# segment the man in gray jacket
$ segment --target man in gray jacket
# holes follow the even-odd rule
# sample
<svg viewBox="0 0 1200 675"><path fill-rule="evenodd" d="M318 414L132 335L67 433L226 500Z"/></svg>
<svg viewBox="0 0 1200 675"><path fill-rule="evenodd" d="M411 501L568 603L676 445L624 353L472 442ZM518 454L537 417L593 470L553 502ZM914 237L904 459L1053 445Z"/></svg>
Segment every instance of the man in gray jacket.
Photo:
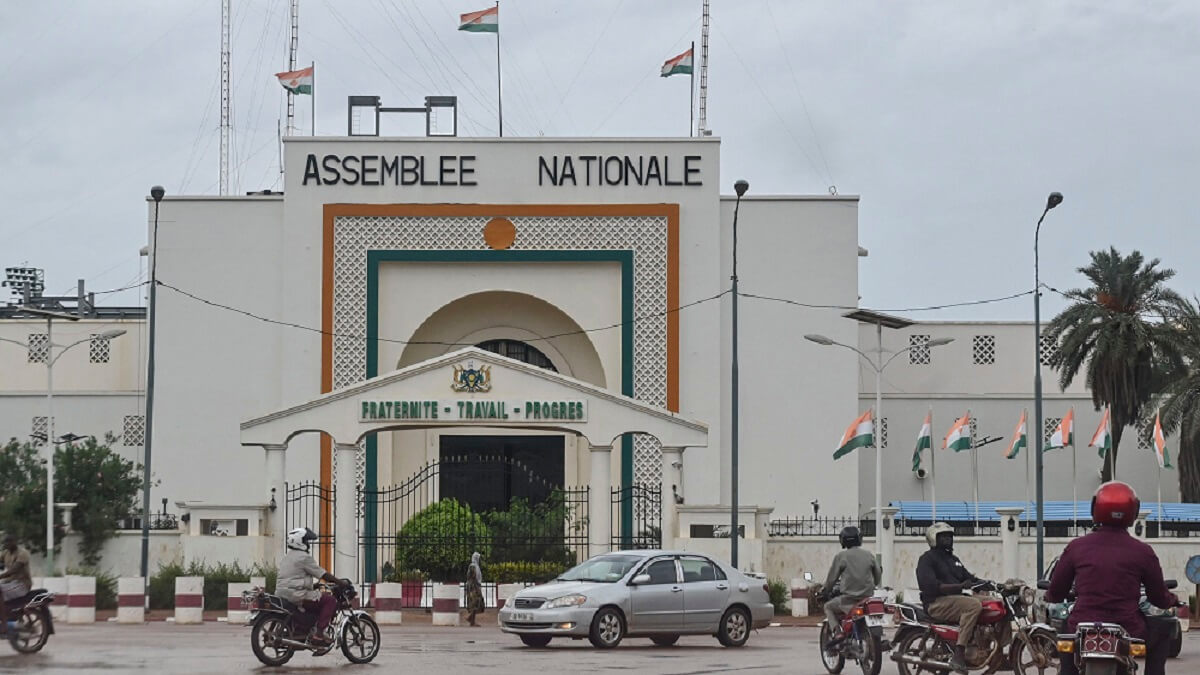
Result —
<svg viewBox="0 0 1200 675"><path fill-rule="evenodd" d="M834 645L842 639L840 631L840 621L857 603L873 594L881 579L881 569L873 554L861 548L862 540L861 533L857 527L850 526L843 529L838 537L844 550L835 556L824 587L824 594L827 599L823 607L834 638L829 644ZM840 594L835 597L829 597L840 580Z"/></svg>

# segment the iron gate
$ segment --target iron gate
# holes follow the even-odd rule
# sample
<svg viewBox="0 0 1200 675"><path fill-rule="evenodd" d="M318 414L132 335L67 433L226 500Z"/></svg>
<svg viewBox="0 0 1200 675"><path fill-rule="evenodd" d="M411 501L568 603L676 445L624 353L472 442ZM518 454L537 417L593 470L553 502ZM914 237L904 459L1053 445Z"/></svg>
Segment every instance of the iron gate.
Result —
<svg viewBox="0 0 1200 675"><path fill-rule="evenodd" d="M661 527L661 484L634 484L629 486L613 489L611 493L612 512L610 544L611 550L653 549L660 548L662 544Z"/></svg>
<svg viewBox="0 0 1200 675"><path fill-rule="evenodd" d="M318 534L317 551L316 556L323 566L329 568L333 562L332 553L335 540L335 525L334 511L336 500L335 488L331 487L326 488L316 481L307 481L293 484L289 483L285 484L285 533L295 528L308 527Z"/></svg>
<svg viewBox="0 0 1200 675"><path fill-rule="evenodd" d="M429 462L401 484L376 490L359 490L364 526L359 538L362 579L368 582L394 581L414 583L419 578L446 581L462 580L474 552L481 552L487 580L523 580L540 576L549 578L588 557L588 486L563 488L551 485L523 463L510 457L470 455ZM491 508L476 511L456 500L440 498L441 475L452 466L460 476L464 471L478 481L519 478L548 488L547 497L539 501L513 496L505 509Z"/></svg>

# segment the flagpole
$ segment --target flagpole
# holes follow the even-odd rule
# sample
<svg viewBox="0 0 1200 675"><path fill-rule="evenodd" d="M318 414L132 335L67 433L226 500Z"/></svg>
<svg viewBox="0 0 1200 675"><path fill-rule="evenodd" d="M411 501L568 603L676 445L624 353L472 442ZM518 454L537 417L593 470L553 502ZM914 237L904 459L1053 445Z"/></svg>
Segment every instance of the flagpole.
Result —
<svg viewBox="0 0 1200 675"><path fill-rule="evenodd" d="M499 4L498 0L495 4L497 11L497 29L496 33L497 37L497 82L498 114L499 137L503 137L502 91L501 68L501 58L500 35L498 21L499 11L498 13Z"/></svg>
<svg viewBox="0 0 1200 675"><path fill-rule="evenodd" d="M689 130L689 137L694 137L695 90L694 40L692 41L690 51L692 55L693 65L690 74L690 95L689 99L690 107Z"/></svg>
<svg viewBox="0 0 1200 675"><path fill-rule="evenodd" d="M1027 524L1029 518L1030 504L1029 490L1030 458L1031 454L1028 442L1028 436L1027 432L1028 428L1027 408L1023 410L1022 419L1025 423L1025 429L1021 430L1025 432L1026 441L1025 446L1026 455L1024 483L1025 485L1025 519Z"/></svg>
<svg viewBox="0 0 1200 675"><path fill-rule="evenodd" d="M1078 523L1077 504L1077 455L1076 444L1072 441L1072 510L1073 518L1071 531L1073 536ZM1071 424L1074 425L1074 420Z"/></svg>
<svg viewBox="0 0 1200 675"><path fill-rule="evenodd" d="M968 427L968 436L973 459L973 481L975 528L975 533L978 534L979 524L979 494L978 471L978 454L975 445L975 439ZM971 419L969 408L967 414L968 425Z"/></svg>
<svg viewBox="0 0 1200 675"><path fill-rule="evenodd" d="M310 122L311 124L311 135L315 137L315 61L312 61L311 66L313 73L312 77L313 81L310 88L311 118Z"/></svg>
<svg viewBox="0 0 1200 675"><path fill-rule="evenodd" d="M931 405L929 410L930 426L930 440L931 462L931 487L932 509L932 520L936 522L936 509L937 505L936 494L936 449L934 446L932 432L933 428L932 413L932 407Z"/></svg>
<svg viewBox="0 0 1200 675"><path fill-rule="evenodd" d="M1162 509L1161 480L1161 475L1162 467L1160 462L1157 474L1157 486L1158 508L1159 533L1161 537Z"/></svg>

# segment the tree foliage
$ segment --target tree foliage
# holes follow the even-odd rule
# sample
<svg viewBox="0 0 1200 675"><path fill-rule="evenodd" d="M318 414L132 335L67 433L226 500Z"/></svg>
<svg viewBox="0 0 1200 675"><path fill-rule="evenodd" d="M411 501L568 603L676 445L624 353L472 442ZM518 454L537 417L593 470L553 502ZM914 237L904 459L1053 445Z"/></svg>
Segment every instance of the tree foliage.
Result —
<svg viewBox="0 0 1200 675"><path fill-rule="evenodd" d="M1179 475L1182 501L1194 503L1200 502L1200 306L1195 302L1186 302L1170 324L1178 332L1178 345L1185 365L1167 376L1168 380L1158 400L1165 433L1179 432L1179 447L1176 459Z"/></svg>
<svg viewBox="0 0 1200 675"><path fill-rule="evenodd" d="M416 514L403 525L397 538L397 567L401 570L420 570L436 581L460 581L464 579L473 553L479 551L485 560L489 557L491 550L491 530L480 515L472 511L470 507L453 499L445 499L432 504Z"/></svg>
<svg viewBox="0 0 1200 675"><path fill-rule="evenodd" d="M118 521L135 511L142 484L142 466L115 454L109 447L115 439L110 436L102 443L91 437L80 443L63 444L55 453L55 501L59 503L76 503L72 513L72 529L81 535L79 550L84 566L95 567L99 565L104 542L114 534ZM0 523L32 552L45 553L46 495L46 471L39 447L12 439L0 449ZM56 547L60 546L63 535L62 516L60 511L56 516Z"/></svg>
<svg viewBox="0 0 1200 675"><path fill-rule="evenodd" d="M1124 427L1138 421L1151 398L1166 384L1165 378L1182 367L1177 331L1173 330L1165 319L1177 315L1185 303L1184 299L1164 284L1175 275L1173 270L1160 268L1158 258L1147 262L1138 250L1124 256L1111 247L1108 251L1093 251L1090 265L1078 269L1092 284L1089 288L1069 290L1065 295L1073 302L1049 323L1046 334L1059 345L1050 363L1059 371L1059 386L1065 390L1082 371L1096 407L1109 406L1111 411L1113 449L1103 469L1103 479L1110 481Z"/></svg>

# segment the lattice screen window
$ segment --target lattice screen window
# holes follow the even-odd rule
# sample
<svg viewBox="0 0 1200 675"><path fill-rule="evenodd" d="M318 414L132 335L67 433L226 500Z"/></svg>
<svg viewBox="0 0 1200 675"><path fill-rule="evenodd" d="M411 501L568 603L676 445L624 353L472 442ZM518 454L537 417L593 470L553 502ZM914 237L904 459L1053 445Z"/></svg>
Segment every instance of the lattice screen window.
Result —
<svg viewBox="0 0 1200 675"><path fill-rule="evenodd" d="M1153 448L1152 436L1153 434L1153 420L1148 420L1137 425L1137 448L1140 450L1149 450Z"/></svg>
<svg viewBox="0 0 1200 675"><path fill-rule="evenodd" d="M979 365L991 365L995 363L996 357L996 340L994 335L977 335L973 337L973 363Z"/></svg>
<svg viewBox="0 0 1200 675"><path fill-rule="evenodd" d="M877 442L880 448L886 449L888 446L888 418L883 417L879 418L878 417ZM875 443L868 447L876 447Z"/></svg>
<svg viewBox="0 0 1200 675"><path fill-rule="evenodd" d="M1043 419L1043 447L1048 447L1052 436L1061 423L1061 418L1053 417L1049 417Z"/></svg>
<svg viewBox="0 0 1200 675"><path fill-rule="evenodd" d="M43 363L47 361L49 350L49 336L46 334L29 334L27 342L28 348L28 363Z"/></svg>
<svg viewBox="0 0 1200 675"><path fill-rule="evenodd" d="M930 339L930 335L909 335L910 348L909 353L910 364L917 365L927 365L931 363L930 349L927 344Z"/></svg>
<svg viewBox="0 0 1200 675"><path fill-rule="evenodd" d="M1047 335L1040 336L1039 355L1041 365L1050 365L1058 353L1058 346L1052 335Z"/></svg>
<svg viewBox="0 0 1200 675"><path fill-rule="evenodd" d="M145 418L141 415L125 415L123 421L122 444L127 447L138 446L143 446L145 442Z"/></svg>
<svg viewBox="0 0 1200 675"><path fill-rule="evenodd" d="M44 445L47 434L47 416L36 416L32 418L31 431L31 435L37 445Z"/></svg>
<svg viewBox="0 0 1200 675"><path fill-rule="evenodd" d="M91 363L108 363L110 358L110 339L93 333L90 337L89 348L89 359Z"/></svg>

